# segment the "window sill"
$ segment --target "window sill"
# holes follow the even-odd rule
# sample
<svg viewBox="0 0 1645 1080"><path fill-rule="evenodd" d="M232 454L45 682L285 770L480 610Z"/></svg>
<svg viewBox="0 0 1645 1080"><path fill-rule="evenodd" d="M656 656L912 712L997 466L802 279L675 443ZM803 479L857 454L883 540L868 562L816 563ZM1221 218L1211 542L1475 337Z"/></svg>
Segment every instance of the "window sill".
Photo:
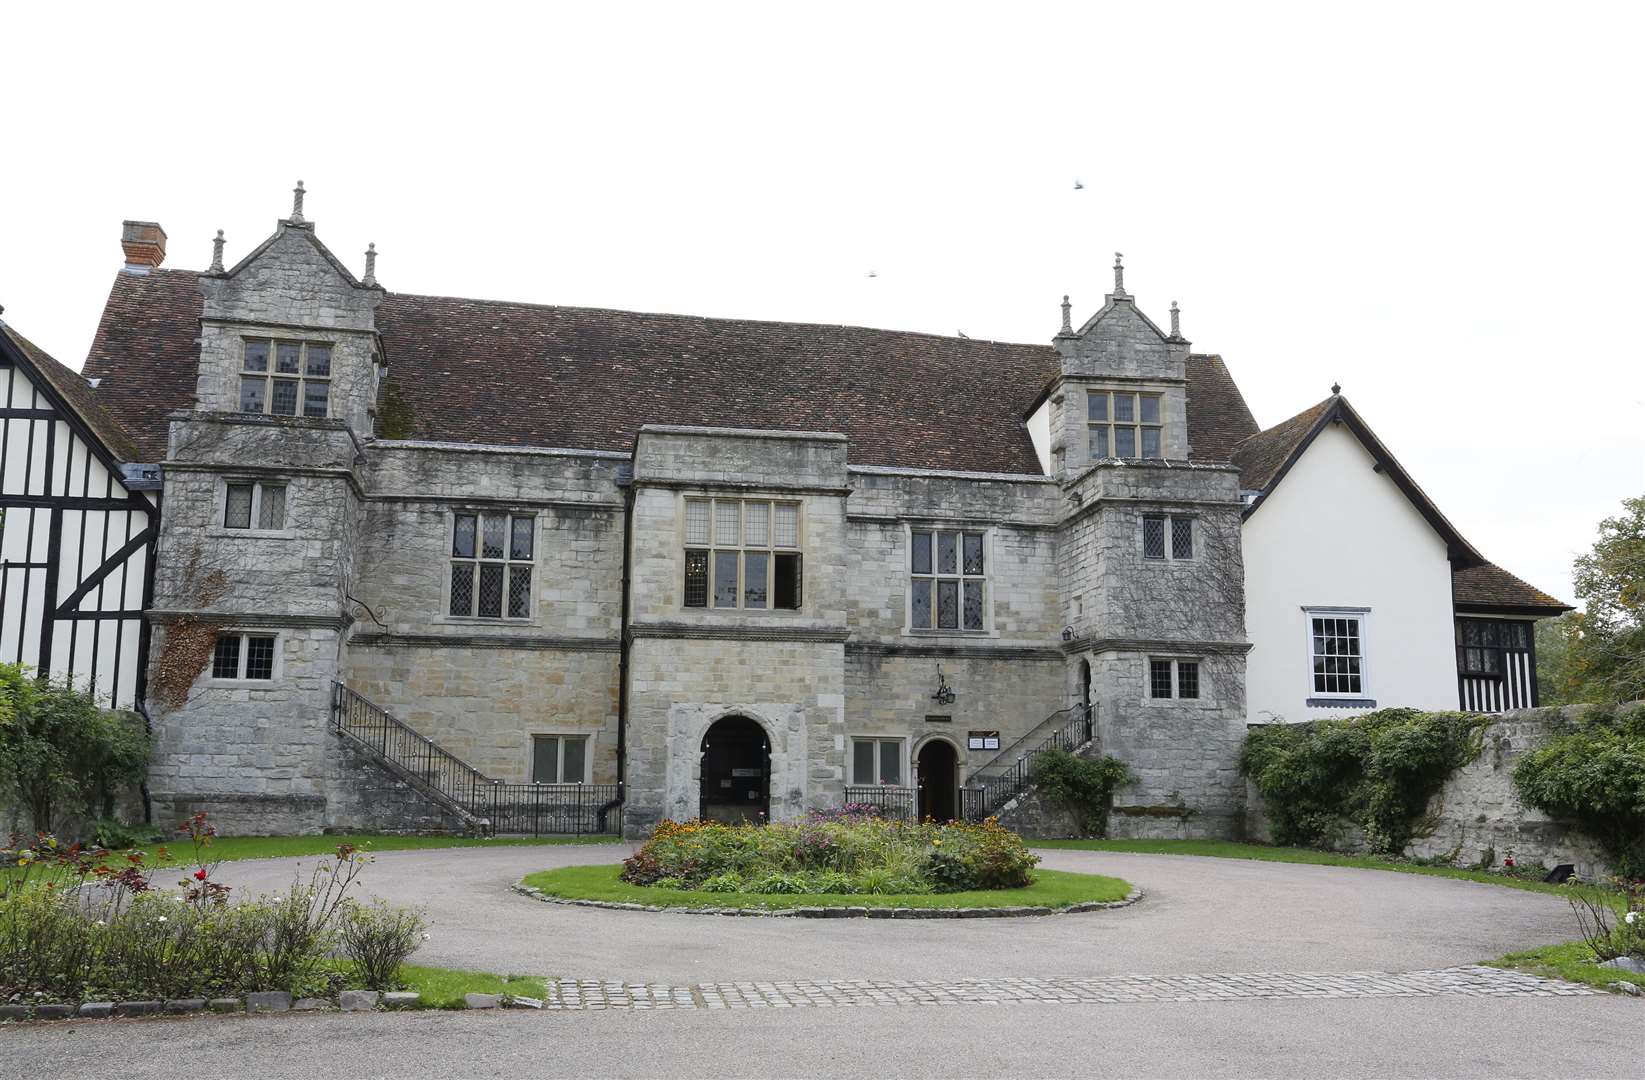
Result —
<svg viewBox="0 0 1645 1080"><path fill-rule="evenodd" d="M273 678L269 679L230 679L208 678L205 685L209 688L238 689L270 689L275 687L279 680Z"/></svg>
<svg viewBox="0 0 1645 1080"><path fill-rule="evenodd" d="M206 535L213 538L234 538L255 539L294 540L298 538L295 531L288 529L278 530L244 529L231 528L223 526L215 526L209 528Z"/></svg>
<svg viewBox="0 0 1645 1080"><path fill-rule="evenodd" d="M1374 699L1362 697L1307 697L1304 706L1314 708L1375 708L1377 704Z"/></svg>
<svg viewBox="0 0 1645 1080"><path fill-rule="evenodd" d="M1218 708L1217 703L1209 699L1203 698L1184 698L1178 697L1166 698L1144 697L1141 703L1146 708L1170 707L1206 709Z"/></svg>
<svg viewBox="0 0 1645 1080"><path fill-rule="evenodd" d="M678 610L684 615L705 615L721 617L754 616L762 617L773 616L784 618L804 617L808 614L804 609L728 607L690 606L681 605Z"/></svg>
<svg viewBox="0 0 1645 1080"><path fill-rule="evenodd" d="M997 636L994 631L986 629L978 630L905 628L902 636L920 638L965 638L972 639L993 637Z"/></svg>
<svg viewBox="0 0 1645 1080"><path fill-rule="evenodd" d="M437 625L467 627L480 626L508 626L530 628L538 626L539 622L534 618L440 616L430 620L430 625Z"/></svg>

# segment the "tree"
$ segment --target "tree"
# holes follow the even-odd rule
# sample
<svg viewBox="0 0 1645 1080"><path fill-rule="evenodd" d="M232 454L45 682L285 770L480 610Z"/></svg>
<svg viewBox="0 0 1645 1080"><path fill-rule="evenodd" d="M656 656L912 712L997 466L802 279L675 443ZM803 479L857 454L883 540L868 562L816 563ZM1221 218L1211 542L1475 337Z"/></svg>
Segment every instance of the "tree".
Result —
<svg viewBox="0 0 1645 1080"><path fill-rule="evenodd" d="M91 695L76 689L70 679L37 677L24 666L0 664L0 789L11 793L30 811L35 830L51 831L57 807L67 801L89 817L112 816L120 790L141 780L147 769L148 745L141 723L131 714L102 710Z"/></svg>
<svg viewBox="0 0 1645 1080"><path fill-rule="evenodd" d="M1645 496L1623 500L1623 514L1602 520L1593 550L1575 560L1573 578L1576 596L1584 602L1584 610L1555 619L1538 637L1538 678L1551 702L1618 702L1645 698Z"/></svg>

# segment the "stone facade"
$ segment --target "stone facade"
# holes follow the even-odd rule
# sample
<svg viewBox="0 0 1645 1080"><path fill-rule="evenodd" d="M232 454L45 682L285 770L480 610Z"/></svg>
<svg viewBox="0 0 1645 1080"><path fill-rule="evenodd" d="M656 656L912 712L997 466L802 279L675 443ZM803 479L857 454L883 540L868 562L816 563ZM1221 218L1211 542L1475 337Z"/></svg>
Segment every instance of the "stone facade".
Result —
<svg viewBox="0 0 1645 1080"><path fill-rule="evenodd" d="M1522 710L1499 715L1483 731L1483 750L1477 759L1451 775L1429 805L1423 829L1403 853L1411 857L1446 859L1458 865L1476 865L1489 855L1498 866L1509 854L1521 865L1554 866L1569 862L1585 880L1599 880L1610 871L1600 846L1570 823L1556 820L1521 800L1511 778L1520 756L1545 742L1560 718L1583 705ZM1249 838L1269 843L1271 835L1263 800L1253 787L1249 792ZM1348 850L1364 850L1363 842L1351 834L1344 843Z"/></svg>
<svg viewBox="0 0 1645 1080"><path fill-rule="evenodd" d="M166 478L154 659L157 815L209 809L227 831L301 831L332 827L458 827L328 730L334 683L346 685L491 778L532 782L534 736L586 737L588 782L624 784L624 826L634 834L665 817L697 817L716 778L704 777L705 742L730 717L764 745L761 810L779 821L846 800L850 787L890 777L912 789L927 745L949 744L961 786L1018 742L1084 704L1098 716L1096 751L1127 759L1140 781L1121 795L1113 826L1120 835L1235 835L1245 799L1233 767L1244 718L1244 654L1238 480L1230 468L1188 464L1183 340L1161 334L1122 291L1056 345L1064 368L1049 388L1054 468L1049 476L855 466L843 434L643 425L630 452L492 446L398 441L374 437L383 356L372 321L381 291L352 279L302 222L289 222L232 272L207 277L196 410L174 417ZM243 340L261 335L330 343L333 359L328 417L308 419L236 414ZM1158 394L1162 460L1092 459L1083 396L1096 387ZM915 626L914 536L945 531L967 543L968 586L974 626ZM500 616L454 613L453 574L470 572L457 531L464 515L490 515L507 523L510 548L510 611ZM275 678L257 684L211 678L212 635L252 630L279 635ZM276 477L289 486L284 528L256 534L222 528L226 483ZM791 608L745 582L702 603L688 597L696 551L750 580L784 556ZM692 507L722 506L773 529L780 513L795 534L728 545L693 535ZM1194 553L1165 560L1143 559L1143 515L1192 521ZM1161 700L1149 694L1151 660L1197 664L1199 696ZM859 740L873 740L874 776L857 776ZM983 731L999 744L972 748Z"/></svg>

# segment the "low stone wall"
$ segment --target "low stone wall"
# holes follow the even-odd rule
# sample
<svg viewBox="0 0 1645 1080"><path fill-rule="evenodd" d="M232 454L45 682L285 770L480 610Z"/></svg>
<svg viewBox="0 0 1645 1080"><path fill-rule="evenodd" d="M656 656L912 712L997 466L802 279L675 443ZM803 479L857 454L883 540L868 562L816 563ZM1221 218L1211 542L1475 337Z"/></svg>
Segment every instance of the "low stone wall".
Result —
<svg viewBox="0 0 1645 1080"><path fill-rule="evenodd" d="M1419 858L1447 858L1459 865L1476 864L1493 851L1496 866L1510 853L1519 865L1538 863L1549 868L1564 863L1575 864L1578 874L1591 879L1610 871L1599 845L1568 822L1558 821L1521 801L1512 781L1513 768L1521 756L1547 739L1554 720L1584 706L1522 710L1501 714L1483 733L1484 749L1477 759L1452 775L1428 806L1429 820L1403 854ZM1252 785L1248 790L1247 821L1248 839L1271 843L1271 829L1262 798ZM1351 830L1341 846L1344 851L1361 851L1365 847L1356 830Z"/></svg>

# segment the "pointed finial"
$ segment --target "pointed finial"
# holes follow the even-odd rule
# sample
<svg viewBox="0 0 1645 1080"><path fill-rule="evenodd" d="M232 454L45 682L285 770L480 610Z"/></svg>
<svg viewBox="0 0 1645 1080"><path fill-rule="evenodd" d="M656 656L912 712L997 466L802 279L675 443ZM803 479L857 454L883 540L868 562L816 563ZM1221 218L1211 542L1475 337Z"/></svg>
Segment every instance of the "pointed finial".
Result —
<svg viewBox="0 0 1645 1080"><path fill-rule="evenodd" d="M1114 294L1118 296L1125 296L1124 281L1124 270L1122 260L1123 257L1121 253L1115 252L1114 275L1115 282L1114 289Z"/></svg>
<svg viewBox="0 0 1645 1080"><path fill-rule="evenodd" d="M1170 307L1171 325L1171 338L1180 338L1180 310L1177 301L1173 300Z"/></svg>
<svg viewBox="0 0 1645 1080"><path fill-rule="evenodd" d="M1331 387L1331 392L1333 396L1339 396L1341 392L1341 387L1340 383L1335 383L1335 381Z"/></svg>
<svg viewBox="0 0 1645 1080"><path fill-rule="evenodd" d="M293 209L289 220L295 224L304 224L303 206L305 195L304 181L298 180L296 186L293 190Z"/></svg>
<svg viewBox="0 0 1645 1080"><path fill-rule="evenodd" d="M223 257L225 242L224 230L218 229L213 244L213 257L208 273L221 274L225 272Z"/></svg>
<svg viewBox="0 0 1645 1080"><path fill-rule="evenodd" d="M1069 296L1065 294L1062 299L1061 308L1061 334L1072 334L1071 317L1071 305Z"/></svg>
<svg viewBox="0 0 1645 1080"><path fill-rule="evenodd" d="M375 273L375 268L377 255L374 242L368 244L368 249L365 255L365 272L361 283L368 287L375 287L377 283Z"/></svg>

